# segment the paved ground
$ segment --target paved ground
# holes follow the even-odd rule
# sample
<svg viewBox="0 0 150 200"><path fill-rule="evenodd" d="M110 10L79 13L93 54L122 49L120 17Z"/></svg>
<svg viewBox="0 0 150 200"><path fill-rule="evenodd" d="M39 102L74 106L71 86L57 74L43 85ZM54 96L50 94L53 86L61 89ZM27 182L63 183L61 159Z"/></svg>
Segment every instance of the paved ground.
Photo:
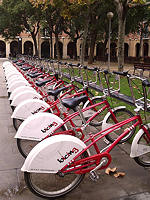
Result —
<svg viewBox="0 0 150 200"><path fill-rule="evenodd" d="M129 157L130 149L130 144L124 144L112 150L112 162L110 167L117 167L118 171L125 172L125 176L121 178L115 178L114 176L106 175L103 170L100 173L100 179L96 183L91 181L87 174L84 180L78 188L66 196L60 199L65 200L104 200L150 200L150 169L145 169L139 166ZM12 112L8 101L6 88L4 76L2 68L2 64L6 59L0 59L0 123L0 178L0 200L38 200L42 199L33 195L26 187L24 182L23 175L20 169L23 164L24 160L17 150L16 141L13 137L14 137L15 133L10 116L11 116Z"/></svg>

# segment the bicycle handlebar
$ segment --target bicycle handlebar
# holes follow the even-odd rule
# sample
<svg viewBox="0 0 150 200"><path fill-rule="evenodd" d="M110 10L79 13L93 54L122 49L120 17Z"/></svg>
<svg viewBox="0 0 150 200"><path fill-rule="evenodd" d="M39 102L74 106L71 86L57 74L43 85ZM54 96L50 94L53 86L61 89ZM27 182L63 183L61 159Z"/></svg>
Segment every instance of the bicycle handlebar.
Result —
<svg viewBox="0 0 150 200"><path fill-rule="evenodd" d="M114 74L125 76L129 75L128 71L119 72L117 71L113 71L113 75Z"/></svg>
<svg viewBox="0 0 150 200"><path fill-rule="evenodd" d="M149 87L150 87L150 83L147 79L143 81L142 80L142 85L146 87L146 86Z"/></svg>

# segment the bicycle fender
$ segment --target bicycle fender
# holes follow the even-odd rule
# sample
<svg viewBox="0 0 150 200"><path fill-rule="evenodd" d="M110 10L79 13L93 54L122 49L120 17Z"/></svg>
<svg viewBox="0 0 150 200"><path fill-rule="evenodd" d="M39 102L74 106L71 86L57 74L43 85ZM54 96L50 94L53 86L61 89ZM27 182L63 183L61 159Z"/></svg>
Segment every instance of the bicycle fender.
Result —
<svg viewBox="0 0 150 200"><path fill-rule="evenodd" d="M44 101L37 99L29 99L27 100L26 100L20 103L15 109L11 117L12 118L20 119L24 120L31 115L33 115L37 113L44 112L44 110L45 110L50 107L49 104L48 104Z"/></svg>
<svg viewBox="0 0 150 200"><path fill-rule="evenodd" d="M19 86L21 87L16 88L11 94L9 98L9 100L13 100L14 97L21 92L26 91L35 91L34 88L33 88L30 86Z"/></svg>
<svg viewBox="0 0 150 200"><path fill-rule="evenodd" d="M27 80L23 77L19 75L14 75L16 76L12 76L12 78L10 78L7 82L7 88L10 88L13 83L17 81L23 81L27 82Z"/></svg>
<svg viewBox="0 0 150 200"><path fill-rule="evenodd" d="M109 111L104 118L103 121L102 126L102 130L107 129L105 128L109 128L109 125L107 122L106 124L107 120L111 114ZM112 109L113 112L120 109L127 108L124 106L120 106ZM112 125L113 124L110 125L111 127Z"/></svg>
<svg viewBox="0 0 150 200"><path fill-rule="evenodd" d="M15 96L12 102L11 101L11 106L16 106L20 104L22 102L28 99L39 99L43 97L38 93L35 91L24 91L22 92L21 92Z"/></svg>
<svg viewBox="0 0 150 200"><path fill-rule="evenodd" d="M31 172L42 173L56 173L60 170L66 165L73 160L74 157L83 150L87 146L81 140L73 136L67 135L58 135L51 137L44 140L36 145L31 151L28 155L21 169L21 171Z"/></svg>
<svg viewBox="0 0 150 200"><path fill-rule="evenodd" d="M29 86L30 85L27 81L23 80L19 81L16 81L12 84L11 85L8 90L8 92L11 92L18 87L23 86L27 86L25 85Z"/></svg>
<svg viewBox="0 0 150 200"><path fill-rule="evenodd" d="M5 69L4 73L5 71L5 76L7 81L16 76L19 76L17 77L22 76L23 78L22 74L15 69L10 69L12 70Z"/></svg>
<svg viewBox="0 0 150 200"><path fill-rule="evenodd" d="M2 64L3 68L11 66L14 66L10 63L12 62L6 61L4 63L3 61L3 66Z"/></svg>
<svg viewBox="0 0 150 200"><path fill-rule="evenodd" d="M88 99L87 102L84 104L83 109L87 107L87 106L90 102ZM103 98L100 96L94 96L96 97L92 97L91 100L92 100L99 98Z"/></svg>
<svg viewBox="0 0 150 200"><path fill-rule="evenodd" d="M130 157L132 158L137 157L146 153L150 152L150 146L146 146L144 145L138 144L138 142L144 132L143 129L140 129L137 133L134 138L131 146L131 150ZM150 129L150 123L145 126L149 125L148 126Z"/></svg>
<svg viewBox="0 0 150 200"><path fill-rule="evenodd" d="M59 117L53 114L49 113L37 113L37 114L30 116L22 122L18 129L18 130L16 133L15 138L33 140L40 141L46 137L46 136L51 135L49 136L53 135L53 131L60 125L63 124L63 120ZM66 129L67 131L67 126L65 125L64 125Z"/></svg>
<svg viewBox="0 0 150 200"><path fill-rule="evenodd" d="M20 72L13 69L12 71L6 71L5 75L7 80L7 81L16 76L17 76L20 77L18 76L22 77L23 77L23 76Z"/></svg>

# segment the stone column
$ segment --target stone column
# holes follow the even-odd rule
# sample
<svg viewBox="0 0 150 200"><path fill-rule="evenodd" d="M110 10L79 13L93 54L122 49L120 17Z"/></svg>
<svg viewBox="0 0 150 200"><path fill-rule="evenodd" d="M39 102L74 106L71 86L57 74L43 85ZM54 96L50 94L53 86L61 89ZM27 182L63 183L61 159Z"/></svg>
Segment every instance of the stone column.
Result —
<svg viewBox="0 0 150 200"><path fill-rule="evenodd" d="M8 40L6 43L6 57L8 58L9 57L10 49L10 42Z"/></svg>
<svg viewBox="0 0 150 200"><path fill-rule="evenodd" d="M129 56L134 57L136 56L136 42L134 40L130 39L129 40Z"/></svg>
<svg viewBox="0 0 150 200"><path fill-rule="evenodd" d="M66 59L67 57L67 39L62 39L63 49L63 59Z"/></svg>
<svg viewBox="0 0 150 200"><path fill-rule="evenodd" d="M23 36L22 38L22 54L24 54L24 44L26 40Z"/></svg>

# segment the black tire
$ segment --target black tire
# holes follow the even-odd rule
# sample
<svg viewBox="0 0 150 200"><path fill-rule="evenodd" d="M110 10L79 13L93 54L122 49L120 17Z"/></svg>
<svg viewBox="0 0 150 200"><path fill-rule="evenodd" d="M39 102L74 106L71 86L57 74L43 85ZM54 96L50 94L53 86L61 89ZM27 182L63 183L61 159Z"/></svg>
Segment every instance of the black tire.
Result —
<svg viewBox="0 0 150 200"><path fill-rule="evenodd" d="M117 138L123 133L125 129L131 126L136 122L134 121L131 122L114 131L109 134L108 134L105 136L108 141L110 142L114 142L116 139ZM116 118L118 121L119 122L123 121L124 120L128 119L134 116L133 113L125 108L123 108L118 110L117 110L113 112L115 114ZM133 135L135 131L135 129L131 130L133 131L130 131L128 135L124 137L120 140L119 144L123 143L130 139ZM111 115L110 115L107 120L106 123L108 123L109 125L113 125L116 123L113 120Z"/></svg>
<svg viewBox="0 0 150 200"><path fill-rule="evenodd" d="M69 84L67 81L63 81L65 82L60 86L62 87ZM59 84L55 83L53 87L54 91L55 89Z"/></svg>
<svg viewBox="0 0 150 200"><path fill-rule="evenodd" d="M39 141L31 140L21 139L17 138L17 146L19 151L24 158L26 158L31 150L39 143ZM58 132L64 131L66 130L64 126L60 127L57 131Z"/></svg>
<svg viewBox="0 0 150 200"><path fill-rule="evenodd" d="M99 114L91 121L90 120L90 125L93 126L101 126L104 118L108 111L107 109L105 110ZM83 113L86 119L87 120L98 110L102 108L104 105L104 104L97 106L94 108L90 109ZM99 103L103 101L103 99L98 97L98 98L93 99L92 102L94 104ZM87 107L91 106L91 105L90 101L86 106ZM87 115L88 117L85 116Z"/></svg>
<svg viewBox="0 0 150 200"><path fill-rule="evenodd" d="M13 118L13 125L16 131L17 131L19 127L23 121L24 120Z"/></svg>
<svg viewBox="0 0 150 200"><path fill-rule="evenodd" d="M134 159L136 162L138 164L143 167L150 167L150 152L146 152L148 153L145 153L142 155L134 158ZM141 137L138 142L139 145L144 145L146 149L148 146L150 149L150 141L147 137L145 133L143 132L142 136Z"/></svg>
<svg viewBox="0 0 150 200"><path fill-rule="evenodd" d="M15 109L15 106L11 106L12 111L16 110Z"/></svg>
<svg viewBox="0 0 150 200"><path fill-rule="evenodd" d="M58 174L50 173L36 173L24 172L24 179L27 186L32 193L39 197L50 199L58 198L63 196L70 192L78 186L84 178L85 174L81 174L69 173L63 175L65 176L61 176L57 173ZM83 157L87 157L87 155Z"/></svg>

